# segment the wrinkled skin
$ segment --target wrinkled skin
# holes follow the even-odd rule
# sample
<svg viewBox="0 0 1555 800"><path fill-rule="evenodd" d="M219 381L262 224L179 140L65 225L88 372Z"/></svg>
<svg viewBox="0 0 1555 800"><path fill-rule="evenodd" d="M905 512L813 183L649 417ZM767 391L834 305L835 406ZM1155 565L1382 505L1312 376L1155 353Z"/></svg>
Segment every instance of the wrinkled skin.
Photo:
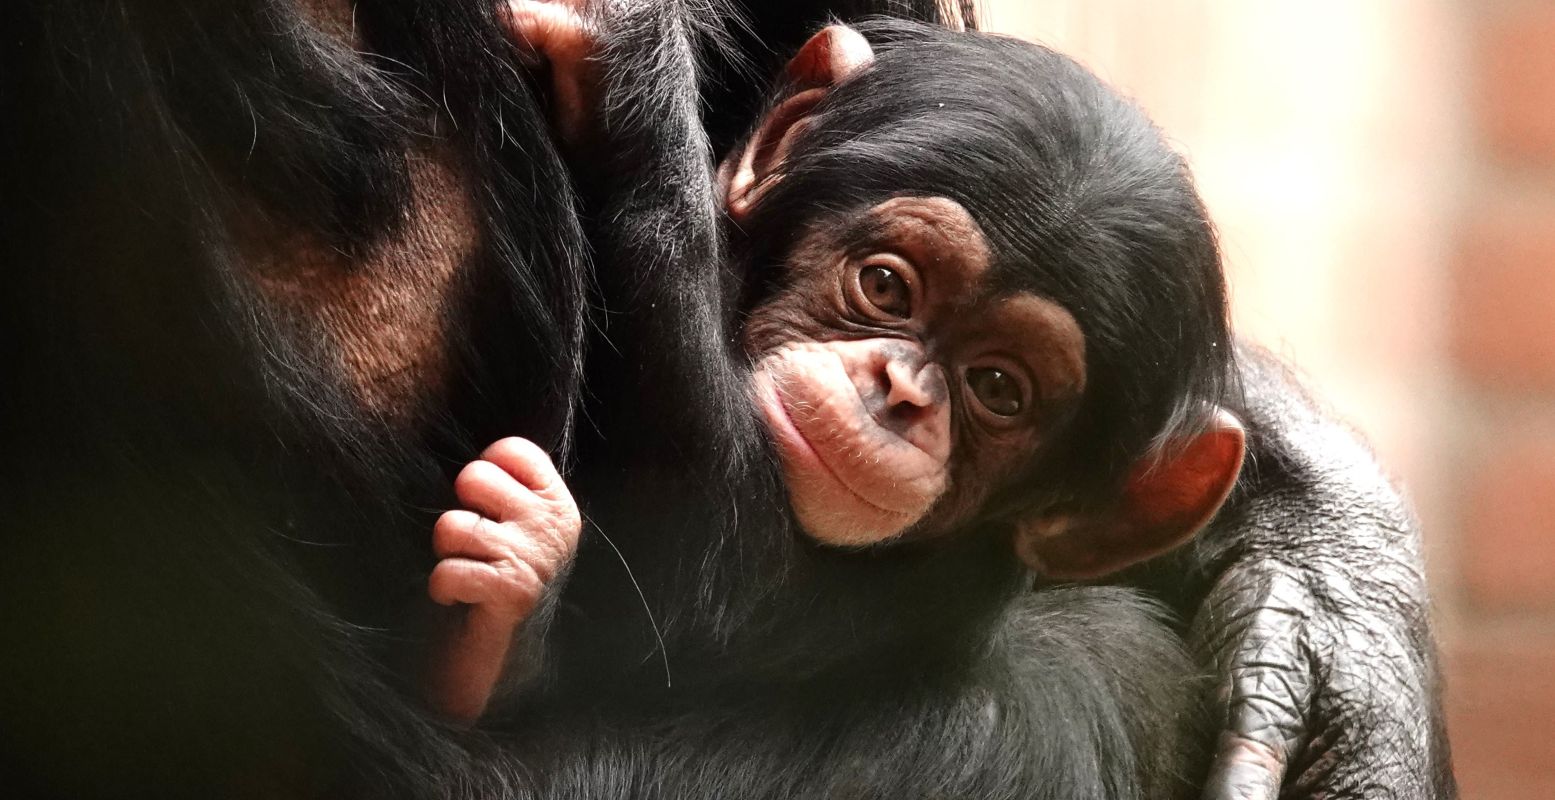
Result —
<svg viewBox="0 0 1555 800"><path fill-rule="evenodd" d="M1217 757L1203 797L1213 800L1256 800L1260 798L1449 798L1457 795L1437 693L1439 681L1416 521L1371 454L1350 430L1319 412L1272 356L1245 346L1239 350L1247 398L1244 415L1250 431L1249 455L1239 487L1214 524L1191 546L1142 571L1140 580L1170 598L1190 620L1190 637L1196 650L1220 675L1215 701L1223 716Z"/></svg>

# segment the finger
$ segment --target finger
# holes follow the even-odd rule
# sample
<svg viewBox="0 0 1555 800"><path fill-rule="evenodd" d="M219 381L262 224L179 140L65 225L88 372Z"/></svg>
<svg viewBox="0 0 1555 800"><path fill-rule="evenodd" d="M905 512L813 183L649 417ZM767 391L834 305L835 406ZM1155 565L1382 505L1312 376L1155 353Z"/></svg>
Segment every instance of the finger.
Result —
<svg viewBox="0 0 1555 800"><path fill-rule="evenodd" d="M438 518L433 530L433 552L439 558L449 558L458 557L490 562L504 559L511 556L511 549L503 546L510 536L500 523L467 510L456 509L446 512Z"/></svg>
<svg viewBox="0 0 1555 800"><path fill-rule="evenodd" d="M540 2L533 0L514 0L507 5L506 13L498 15L513 37L520 43L553 58L559 57L562 51L575 46L574 40L579 38L585 24L583 20L568 4Z"/></svg>
<svg viewBox="0 0 1555 800"><path fill-rule="evenodd" d="M588 12L587 4L579 0L563 3L545 3L532 0L511 0L505 13L498 14L528 62L549 62L552 74L553 110L562 142L575 143L585 136L590 116L585 65L598 38L597 27L592 19L578 12Z"/></svg>
<svg viewBox="0 0 1555 800"><path fill-rule="evenodd" d="M1304 674L1287 666L1287 662L1256 660L1231 669L1229 693L1225 710L1226 729L1220 734L1215 757L1203 796L1208 800L1275 800L1279 795L1290 760L1304 733L1303 713L1309 682ZM1260 655L1267 658L1271 651L1281 651L1282 639L1264 640Z"/></svg>
<svg viewBox="0 0 1555 800"><path fill-rule="evenodd" d="M1303 585L1281 575L1242 586L1243 592L1217 595L1219 613L1205 617L1230 622L1220 627L1231 635L1216 648L1225 654L1215 659L1223 665L1222 706L1222 731L1204 795L1208 800L1272 800L1278 797L1292 758L1308 737L1307 722L1316 680L1311 672L1304 612L1306 594ZM1241 611L1223 612L1224 607Z"/></svg>
<svg viewBox="0 0 1555 800"><path fill-rule="evenodd" d="M569 496L565 484L548 453L533 442L519 437L507 437L491 445L481 454L480 458L497 465L528 489L553 498L558 490L561 496Z"/></svg>
<svg viewBox="0 0 1555 800"><path fill-rule="evenodd" d="M524 507L535 502L534 494L499 465L483 460L476 460L465 466L455 478L454 485L455 494L463 506L484 516L500 521L509 520Z"/></svg>
<svg viewBox="0 0 1555 800"><path fill-rule="evenodd" d="M433 552L440 558L460 558L486 562L500 569L529 569L544 583L552 579L570 557L576 545L576 534L547 523L544 518L535 518L526 526L513 523L500 523L469 511L453 510L442 515L433 528Z"/></svg>
<svg viewBox="0 0 1555 800"><path fill-rule="evenodd" d="M491 601L496 595L496 589L499 578L497 568L488 563L469 559L445 558L435 565L428 579L428 594L433 601L441 605L449 606L461 603L474 604Z"/></svg>
<svg viewBox="0 0 1555 800"><path fill-rule="evenodd" d="M1283 747L1276 747L1226 731L1221 734L1214 763L1205 785L1204 800L1274 800L1278 797L1287 764L1287 753Z"/></svg>
<svg viewBox="0 0 1555 800"><path fill-rule="evenodd" d="M543 588L542 582L530 571L523 569L500 569L487 562L461 558L448 558L437 563L428 579L428 593L432 600L440 605L468 604L482 607L481 617L490 621L506 620L515 624L531 611Z"/></svg>

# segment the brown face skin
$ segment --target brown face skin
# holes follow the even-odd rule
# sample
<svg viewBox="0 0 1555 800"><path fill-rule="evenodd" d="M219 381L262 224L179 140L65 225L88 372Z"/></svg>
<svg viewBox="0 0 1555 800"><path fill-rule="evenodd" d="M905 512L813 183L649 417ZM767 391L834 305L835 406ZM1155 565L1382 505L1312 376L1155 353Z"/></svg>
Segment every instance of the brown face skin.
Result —
<svg viewBox="0 0 1555 800"><path fill-rule="evenodd" d="M781 460L792 506L804 531L822 543L857 547L911 535L930 535L969 520L980 504L1027 462L1048 433L1058 411L1077 400L1085 384L1084 338L1072 316L1058 305L1029 293L993 294L981 285L991 258L982 231L961 205L943 197L898 197L843 220L829 220L804 232L786 259L787 286L753 311L744 331L744 345L754 364L754 393Z"/></svg>

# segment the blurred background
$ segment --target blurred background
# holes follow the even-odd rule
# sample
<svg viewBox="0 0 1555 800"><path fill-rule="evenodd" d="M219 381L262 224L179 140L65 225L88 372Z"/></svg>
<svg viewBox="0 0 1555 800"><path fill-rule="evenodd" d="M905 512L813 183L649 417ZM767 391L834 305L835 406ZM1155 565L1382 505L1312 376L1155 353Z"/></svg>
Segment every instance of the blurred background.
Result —
<svg viewBox="0 0 1555 800"><path fill-rule="evenodd" d="M987 28L1043 42L1074 55L1141 103L1188 156L1222 237L1237 327L1294 363L1318 395L1369 438L1421 516L1447 677L1446 708L1463 795L1478 800L1555 796L1555 0L981 0Z"/></svg>

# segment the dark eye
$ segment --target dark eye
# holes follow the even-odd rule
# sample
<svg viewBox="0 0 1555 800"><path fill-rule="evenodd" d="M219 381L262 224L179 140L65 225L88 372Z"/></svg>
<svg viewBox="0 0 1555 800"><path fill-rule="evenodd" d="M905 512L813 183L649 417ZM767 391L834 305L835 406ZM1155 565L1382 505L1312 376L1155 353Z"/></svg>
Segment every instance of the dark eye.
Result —
<svg viewBox="0 0 1555 800"><path fill-rule="evenodd" d="M905 280L894 270L881 266L866 266L859 274L859 286L865 300L876 310L892 317L905 319L911 315L911 301L910 290Z"/></svg>
<svg viewBox="0 0 1555 800"><path fill-rule="evenodd" d="M1024 407L1023 391L1020 382L1012 375L1001 369L989 367L969 369L966 376L967 382L977 400L990 412L1003 417L1012 417L1020 413Z"/></svg>

